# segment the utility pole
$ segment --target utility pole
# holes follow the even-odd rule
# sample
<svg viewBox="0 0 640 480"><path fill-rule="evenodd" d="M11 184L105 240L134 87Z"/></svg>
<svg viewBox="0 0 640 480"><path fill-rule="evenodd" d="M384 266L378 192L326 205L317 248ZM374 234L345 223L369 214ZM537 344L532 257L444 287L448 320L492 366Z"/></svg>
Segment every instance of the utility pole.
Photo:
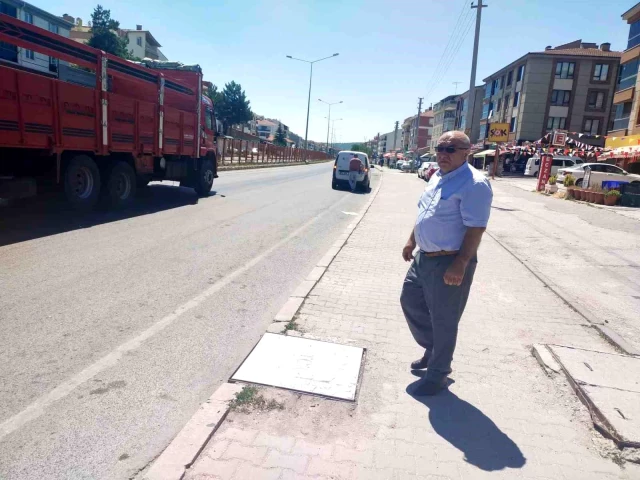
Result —
<svg viewBox="0 0 640 480"><path fill-rule="evenodd" d="M458 84L460 84L463 82L451 82L455 85L454 94L455 95L457 95L457 89Z"/></svg>
<svg viewBox="0 0 640 480"><path fill-rule="evenodd" d="M488 5L484 5L482 0L478 0L478 5L471 5L471 9L477 9L476 16L476 21L474 42L469 92L468 101L468 105L465 131L467 129L471 135L473 127L473 114L475 107L475 91L476 73L479 42L481 19L482 9L488 7Z"/></svg>
<svg viewBox="0 0 640 480"><path fill-rule="evenodd" d="M397 149L396 148L397 135L398 131L399 121L396 121L395 124L394 135L393 150Z"/></svg>
<svg viewBox="0 0 640 480"><path fill-rule="evenodd" d="M416 119L416 123L413 137L411 140L411 146L413 146L414 145L414 141L415 139L415 149L413 150L417 150L418 146L418 137L420 122L421 106L422 108L423 97L419 97L418 112Z"/></svg>

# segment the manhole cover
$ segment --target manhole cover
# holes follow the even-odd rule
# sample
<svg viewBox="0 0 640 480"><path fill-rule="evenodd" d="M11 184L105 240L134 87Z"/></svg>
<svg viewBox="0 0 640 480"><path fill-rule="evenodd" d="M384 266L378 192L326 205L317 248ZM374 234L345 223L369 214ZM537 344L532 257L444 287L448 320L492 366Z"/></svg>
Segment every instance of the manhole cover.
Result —
<svg viewBox="0 0 640 480"><path fill-rule="evenodd" d="M283 388L309 394L320 395L343 400L355 401L356 392L364 348L355 347L295 337L266 333L231 379L237 381L252 383Z"/></svg>

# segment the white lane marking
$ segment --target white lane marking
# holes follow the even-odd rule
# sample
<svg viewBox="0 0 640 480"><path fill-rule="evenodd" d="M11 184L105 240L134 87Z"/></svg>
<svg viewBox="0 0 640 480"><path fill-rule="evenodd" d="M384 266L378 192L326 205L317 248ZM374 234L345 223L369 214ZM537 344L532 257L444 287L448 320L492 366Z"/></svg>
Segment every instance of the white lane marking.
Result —
<svg viewBox="0 0 640 480"><path fill-rule="evenodd" d="M343 197L321 213L312 218L279 242L274 245L209 287L194 298L181 305L175 310L135 337L122 344L112 351L68 380L60 384L48 393L38 398L23 410L0 424L0 440L26 424L44 414L46 408L55 402L67 396L77 387L108 368L116 365L123 355L140 347L144 342L170 325L183 314L195 308L235 279L256 265L273 252L297 236L336 207L347 198L351 198L350 194Z"/></svg>
<svg viewBox="0 0 640 480"><path fill-rule="evenodd" d="M343 214L352 216L356 216L359 215L355 212L348 212L342 211Z"/></svg>

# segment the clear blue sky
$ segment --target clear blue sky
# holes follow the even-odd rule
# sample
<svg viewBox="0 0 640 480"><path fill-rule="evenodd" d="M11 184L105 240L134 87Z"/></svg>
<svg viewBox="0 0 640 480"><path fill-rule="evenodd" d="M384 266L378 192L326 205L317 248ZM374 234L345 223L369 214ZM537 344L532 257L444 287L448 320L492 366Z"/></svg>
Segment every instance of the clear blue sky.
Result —
<svg viewBox="0 0 640 480"><path fill-rule="evenodd" d="M304 137L309 65L287 59L286 55L314 59L338 52L341 56L315 64L310 120L309 139L324 141L327 129L327 107L319 102L318 97L332 102L342 100L344 104L332 108L332 117L345 119L336 123L337 142L358 141L392 130L395 119L400 121L417 111L417 97L424 96L427 105L455 92L454 81L459 81L458 93L468 89L473 35L473 24L446 73L433 81L434 72L461 12L467 15L470 0L272 0L266 1L214 0L183 2L160 0L106 0L101 3L127 29L141 23L163 45L162 51L171 60L201 64L206 79L220 86L231 80L241 83L256 113L278 119ZM557 45L578 39L594 43L611 42L614 50L625 49L628 27L619 16L635 4L634 0L484 0L490 6L483 11L477 81L528 52L543 50L546 45ZM77 0L28 0L39 7L59 15L65 13L88 20L95 3Z"/></svg>

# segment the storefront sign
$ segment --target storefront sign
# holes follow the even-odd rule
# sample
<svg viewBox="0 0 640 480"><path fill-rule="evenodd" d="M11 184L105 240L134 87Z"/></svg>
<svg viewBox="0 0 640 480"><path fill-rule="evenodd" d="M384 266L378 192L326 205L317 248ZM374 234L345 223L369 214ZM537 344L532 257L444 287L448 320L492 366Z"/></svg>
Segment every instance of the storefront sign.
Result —
<svg viewBox="0 0 640 480"><path fill-rule="evenodd" d="M509 123L491 123L489 127L488 142L504 142L508 141L509 127Z"/></svg>
<svg viewBox="0 0 640 480"><path fill-rule="evenodd" d="M553 137L552 143L554 146L563 147L566 145L567 137L567 133L565 132L555 131Z"/></svg>
<svg viewBox="0 0 640 480"><path fill-rule="evenodd" d="M553 159L553 155L542 154L540 161L540 167L537 186L537 191L543 191L548 181L550 176Z"/></svg>
<svg viewBox="0 0 640 480"><path fill-rule="evenodd" d="M582 188L588 188L589 186L590 179L591 173L591 168L589 167L584 167L584 172L582 184Z"/></svg>

